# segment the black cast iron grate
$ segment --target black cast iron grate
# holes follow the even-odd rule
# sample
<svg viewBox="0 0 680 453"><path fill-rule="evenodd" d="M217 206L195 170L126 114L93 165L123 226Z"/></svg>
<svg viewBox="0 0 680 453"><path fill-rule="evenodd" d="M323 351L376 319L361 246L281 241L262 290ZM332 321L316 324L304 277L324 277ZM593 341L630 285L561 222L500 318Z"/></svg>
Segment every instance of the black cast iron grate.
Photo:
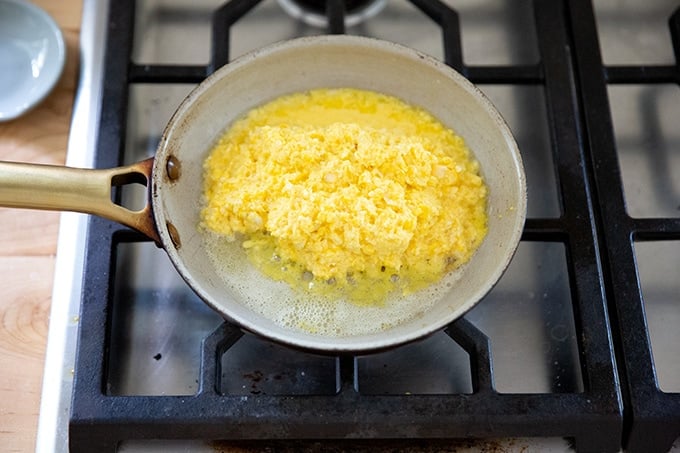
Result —
<svg viewBox="0 0 680 453"><path fill-rule="evenodd" d="M90 219L69 436L71 451L114 451L120 441L134 439L341 439L349 437L369 439L411 438L430 439L521 437L572 437L577 451L616 451L621 447L626 414L631 448L638 447L640 430L652 429L659 449L679 434L662 432L664 428L680 426L678 396L659 393L649 375L649 345L635 343L628 331L644 321L639 313L639 288L634 286L636 271L630 244L630 234L677 239L680 234L678 218L640 222L626 216L622 202L620 181L590 160L616 164L611 129L590 127L604 119L606 127L609 113L604 89L607 83L633 78L640 81L678 80L678 67L645 71L634 67L603 68L599 57L594 15L589 0L563 1L535 0L534 15L541 61L536 65L468 66L463 63L458 13L437 0L410 0L413 4L441 26L445 61L478 84L497 83L520 85L538 84L544 87L555 170L558 180L562 214L556 218L528 218L522 240L556 242L565 246L583 384L582 392L539 394L508 394L495 391L489 338L464 318L452 324L445 330L470 356L472 393L425 395L366 395L356 391L357 357L336 357L338 387L335 395L276 396L261 394L231 396L219 393L220 357L243 333L226 322L203 341L198 393L192 396L130 396L108 395L106 385L117 244L145 241L137 234L100 218ZM203 66L138 65L131 62L135 6L133 1L111 2L101 116L95 164L99 169L119 165L122 161L130 84L196 83L229 60L229 27L260 2L256 0L230 0L214 13L210 64ZM608 316L607 297L617 298L611 313L616 317L619 335L628 340L618 352L625 366L643 360L640 369L624 366L627 389L620 389ZM327 0L330 33L344 33L342 0ZM620 231L605 227L613 220L624 226ZM643 388L650 400L630 396ZM678 39L676 13L673 36L677 55ZM608 262L625 263L613 273ZM622 392L628 405L624 414Z"/></svg>
<svg viewBox="0 0 680 453"><path fill-rule="evenodd" d="M593 191L601 226L599 230L605 271L606 290L613 303L610 308L619 361L619 369L624 387L624 448L631 452L667 452L680 435L680 393L665 392L660 389L657 378L635 254L635 242L680 240L680 217L646 218L633 218L627 211L607 89L608 84L680 84L680 6L675 10L668 21L676 65L604 66L600 53L592 6L588 0L569 1L568 15L572 23L577 25L573 35L573 51L581 105L584 119L584 148L590 162L595 183Z"/></svg>

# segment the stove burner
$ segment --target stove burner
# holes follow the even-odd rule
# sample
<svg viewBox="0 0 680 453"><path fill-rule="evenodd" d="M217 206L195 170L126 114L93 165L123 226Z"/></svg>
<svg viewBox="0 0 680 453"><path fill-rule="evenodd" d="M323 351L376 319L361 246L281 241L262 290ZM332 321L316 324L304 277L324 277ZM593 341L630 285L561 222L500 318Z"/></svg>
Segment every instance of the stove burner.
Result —
<svg viewBox="0 0 680 453"><path fill-rule="evenodd" d="M277 0L284 11L294 18L302 20L306 24L317 27L328 27L328 19L326 15L326 0ZM345 10L345 26L350 27L356 25L376 15L383 9L387 2L386 0L344 0Z"/></svg>

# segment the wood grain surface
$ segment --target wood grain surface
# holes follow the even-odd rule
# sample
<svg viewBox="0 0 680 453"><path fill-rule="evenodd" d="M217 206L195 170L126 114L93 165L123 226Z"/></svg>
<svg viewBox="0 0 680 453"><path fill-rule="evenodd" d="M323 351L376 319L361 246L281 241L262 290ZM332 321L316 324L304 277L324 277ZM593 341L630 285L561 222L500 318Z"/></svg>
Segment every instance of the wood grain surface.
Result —
<svg viewBox="0 0 680 453"><path fill-rule="evenodd" d="M0 208L0 274L2 278L0 288L0 407L0 452L29 452L34 450L42 383L44 360L59 220L60 213ZM59 25L67 43L67 60L64 72L55 90L37 107L18 119L0 124L0 160L38 163L63 164L65 160L78 67L78 43L82 5L80 0L33 0L53 17Z"/></svg>

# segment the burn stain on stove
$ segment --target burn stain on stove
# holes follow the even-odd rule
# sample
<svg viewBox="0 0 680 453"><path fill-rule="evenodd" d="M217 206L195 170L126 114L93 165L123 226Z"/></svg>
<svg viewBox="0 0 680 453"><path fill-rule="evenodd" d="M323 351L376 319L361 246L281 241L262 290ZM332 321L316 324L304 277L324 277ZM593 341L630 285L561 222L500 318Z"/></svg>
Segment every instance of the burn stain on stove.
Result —
<svg viewBox="0 0 680 453"><path fill-rule="evenodd" d="M223 353L220 359L220 376L218 388L223 395L334 395L337 389L336 374L336 358L295 351L266 341L247 333Z"/></svg>
<svg viewBox="0 0 680 453"><path fill-rule="evenodd" d="M259 394L264 393L258 389L258 384L265 378L262 372L258 370L251 373L246 373L242 376L252 382L250 388L251 388L250 393L255 394Z"/></svg>
<svg viewBox="0 0 680 453"><path fill-rule="evenodd" d="M292 383L297 383L297 376L286 373L279 373L271 375L267 375L258 369L254 371L242 374L242 377L250 382L250 393L256 395L262 394L266 395L267 391L261 390L260 385L272 382L286 380Z"/></svg>
<svg viewBox="0 0 680 453"><path fill-rule="evenodd" d="M278 453L316 453L320 452L329 453L407 453L411 452L426 453L450 453L472 451L483 453L524 453L530 450L524 439L509 438L496 440L466 439L456 439L450 440L434 439L362 440L339 440L325 441L307 440L233 441L214 441L209 444L218 453L234 452L247 453L253 452Z"/></svg>

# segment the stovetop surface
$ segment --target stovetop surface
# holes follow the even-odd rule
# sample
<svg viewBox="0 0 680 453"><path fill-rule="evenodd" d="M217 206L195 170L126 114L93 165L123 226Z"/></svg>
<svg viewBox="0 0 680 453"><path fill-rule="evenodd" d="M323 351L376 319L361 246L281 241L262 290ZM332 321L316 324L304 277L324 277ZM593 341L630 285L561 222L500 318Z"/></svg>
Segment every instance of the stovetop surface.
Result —
<svg viewBox="0 0 680 453"><path fill-rule="evenodd" d="M377 15L343 32L395 41L445 60L477 84L503 114L518 142L526 168L528 187L528 218L522 242L506 274L484 300L460 321L422 341L373 356L325 357L287 349L235 329L202 303L178 276L163 251L134 233L95 217L89 220L82 286L78 353L70 421L70 444L73 451L111 448L122 441L121 449L167 448L167 444L144 439L201 439L200 445L218 447L214 440L274 439L280 441L356 438L366 441L396 437L420 438L413 447L425 448L422 439L528 437L544 439L543 448L614 451L627 441L630 450L671 446L680 425L680 371L677 334L680 255L680 134L674 124L680 109L678 86L678 13L668 27L676 2L577 1L389 1ZM165 125L179 103L218 63L275 41L326 32L285 15L277 1L235 1L225 8L234 11L227 52L210 47L215 13L225 1L116 2L107 15L108 36L98 130L92 165L102 168L132 163L153 155ZM144 206L145 190L125 187L118 196L126 206ZM632 413L651 414L649 424L633 423ZM652 433L652 440L638 444L641 432ZM510 442L503 447L521 449L527 444ZM173 444L180 449L192 444L184 440ZM655 410L661 412L661 422L654 423Z"/></svg>

